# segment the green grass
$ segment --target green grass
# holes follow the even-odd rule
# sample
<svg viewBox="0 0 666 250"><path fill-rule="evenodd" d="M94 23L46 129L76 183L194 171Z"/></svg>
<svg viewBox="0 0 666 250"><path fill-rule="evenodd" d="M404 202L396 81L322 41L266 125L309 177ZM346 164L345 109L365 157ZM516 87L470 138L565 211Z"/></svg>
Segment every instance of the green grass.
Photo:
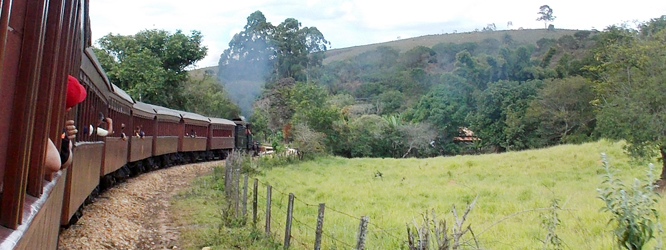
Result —
<svg viewBox="0 0 666 250"><path fill-rule="evenodd" d="M226 204L224 200L223 181L219 176L223 176L223 169L222 172L215 171L213 174L201 177L195 180L191 188L180 193L172 201L172 207L171 211L176 222L180 227L181 236L179 249L201 249L204 247L210 247L213 249L254 249L258 250L265 249L279 249L279 245L275 243L272 239L265 239L261 230L257 230L250 227L243 227L239 226L240 222L234 221L235 226L227 227L224 226L222 209Z"/></svg>
<svg viewBox="0 0 666 250"><path fill-rule="evenodd" d="M426 159L360 159L326 158L285 167L265 170L258 178L261 183L259 191L259 217L264 218L266 189L264 183L273 185L272 233L280 243L283 239L288 192L294 193L297 199L294 210L295 223L292 227L292 245L296 249L312 248L318 203L326 203L324 249L347 249L344 244L355 245L360 215L369 215L370 223L366 249L389 249L404 248L406 239L406 224L421 220L422 213L433 210L441 217L452 223L451 206L455 205L460 213L478 194L476 206L467 218L484 249L533 249L542 247L540 240L548 233L541 225L541 214L548 211L534 209L549 207L553 199L559 199L561 225L555 230L567 249L613 249L612 229L607 225L610 215L598 211L604 205L597 197L596 188L600 186L601 160L600 153L605 152L622 179L644 178L647 167L631 165L620 144L603 141L579 145L565 145L546 149L477 156L442 157ZM662 212L666 207L662 201L657 208ZM382 173L382 178L374 177L378 171ZM258 225L263 229L263 218Z"/></svg>
<svg viewBox="0 0 666 250"><path fill-rule="evenodd" d="M360 215L367 215L370 221L365 249L406 249L406 224L421 223L423 214L434 210L438 219L446 218L450 228L452 224L451 206L455 205L459 214L478 195L476 205L467 219L484 249L536 249L544 246L540 240L548 233L541 224L543 216L549 210L537 210L549 207L553 199L559 199L561 224L555 230L563 242L565 249L614 249L611 227L607 224L611 216L598 210L605 204L598 199L596 190L601 184L601 153L605 152L614 168L620 171L617 176L626 181L636 178L644 178L647 166L629 164L629 158L622 152L622 144L602 141L580 145L567 145L538 150L475 156L442 157L426 159L349 159L330 157L283 167L264 169L259 175L259 219L255 229L250 224L243 226L222 227L223 187L220 168L214 174L197 179L192 188L182 193L173 201L175 214L183 228L181 236L184 244L181 249L200 249L208 245L214 249L278 249L284 238L288 193L293 192L297 199L294 206L291 249L313 249L318 203L326 203L324 227L323 249L349 249L355 246ZM273 240L268 240L263 236L266 204L266 182L273 186L271 231ZM661 200L657 210L665 212L666 204ZM374 177L378 171L382 173L382 178ZM248 212L251 216L251 204Z"/></svg>

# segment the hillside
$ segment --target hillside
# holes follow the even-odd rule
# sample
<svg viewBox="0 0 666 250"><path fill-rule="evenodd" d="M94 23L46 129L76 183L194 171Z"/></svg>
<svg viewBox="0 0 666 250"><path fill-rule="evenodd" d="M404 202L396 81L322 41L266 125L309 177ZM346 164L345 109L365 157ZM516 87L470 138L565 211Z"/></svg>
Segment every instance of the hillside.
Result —
<svg viewBox="0 0 666 250"><path fill-rule="evenodd" d="M565 35L572 35L580 30L568 30L558 29L553 31L549 31L542 29L525 29L523 30L508 30L488 32L471 32L451 34L429 35L381 43L357 46L330 50L326 52L326 56L324 64L334 61L342 60L350 58L362 53L373 50L380 46L387 46L395 48L402 52L406 51L417 46L422 46L431 47L439 43L447 43L480 42L485 39L489 38L493 38L501 41L505 34L509 34L515 41L521 44L526 43L536 44L537 41L542 38L557 39Z"/></svg>
<svg viewBox="0 0 666 250"><path fill-rule="evenodd" d="M428 35L417 37L380 43L356 46L329 50L326 53L324 64L334 61L342 60L353 57L362 53L373 50L380 46L390 46L403 52L408 50L417 46L422 46L431 47L439 43L448 43L479 42L488 38L492 38L500 40L508 33L517 43L528 43L535 44L541 38L557 39L565 35L572 35L580 30L571 30L557 29L553 31L549 31L542 29L525 29L523 30L506 30L490 32L471 32L451 34ZM190 71L191 77L202 77L205 70L213 70L216 74L217 66L201 68Z"/></svg>

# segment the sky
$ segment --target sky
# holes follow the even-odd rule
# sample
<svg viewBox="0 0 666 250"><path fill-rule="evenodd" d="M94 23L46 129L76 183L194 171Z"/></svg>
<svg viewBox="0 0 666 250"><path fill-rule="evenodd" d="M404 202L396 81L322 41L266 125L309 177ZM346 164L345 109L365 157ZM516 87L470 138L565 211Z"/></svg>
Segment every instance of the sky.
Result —
<svg viewBox="0 0 666 250"><path fill-rule="evenodd" d="M203 43L208 49L208 55L193 67L198 68L215 66L232 37L243 29L250 14L258 10L262 12L270 23L276 26L288 18L295 18L305 27L317 27L331 44L332 49L385 42L426 35L473 31L494 23L498 30L523 28L528 29L544 28L544 22L536 21L540 5L548 4L556 18L553 23L557 29L602 30L610 25L626 23L633 26L637 22L643 22L666 14L666 1L637 0L613 4L609 1L561 0L550 2L527 0L484 1L476 0L445 1L423 0L395 1L347 0L239 0L234 1L216 0L94 0L89 3L93 42L107 34L133 35L144 29L159 29L173 32L180 29L186 34L195 29L203 34Z"/></svg>

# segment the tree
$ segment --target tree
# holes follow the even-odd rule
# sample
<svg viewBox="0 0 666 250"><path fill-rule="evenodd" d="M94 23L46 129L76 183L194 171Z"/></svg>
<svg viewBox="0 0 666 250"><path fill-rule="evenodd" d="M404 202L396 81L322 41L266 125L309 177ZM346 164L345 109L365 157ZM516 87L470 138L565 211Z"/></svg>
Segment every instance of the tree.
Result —
<svg viewBox="0 0 666 250"><path fill-rule="evenodd" d="M550 5L543 5L540 7L540 11L536 14L542 15L540 17L535 20L540 21L544 21L545 27L545 29L548 29L548 22L552 22L557 17L553 16L553 11L551 7L548 6Z"/></svg>
<svg viewBox="0 0 666 250"><path fill-rule="evenodd" d="M185 85L185 94L189 100L197 100L188 103L187 109L192 112L212 117L224 117L231 118L240 116L240 108L228 98L228 95L214 75L206 74L201 78L191 77Z"/></svg>
<svg viewBox="0 0 666 250"><path fill-rule="evenodd" d="M599 91L600 98L597 102L601 109L597 117L599 130L603 136L615 139L625 139L628 143L627 151L634 157L646 159L660 153L663 166L661 175L661 179L666 179L666 139L666 99L663 95L666 91L666 75L662 74L666 71L666 31L663 30L650 36L631 39L624 39L616 43L609 43L605 49L598 51L607 53L596 57L601 60L599 68L601 81L597 87Z"/></svg>
<svg viewBox="0 0 666 250"><path fill-rule="evenodd" d="M321 66L324 58L324 53L330 44L316 27L309 27L301 28L301 23L297 20L293 18L288 18L283 22L277 26L273 37L276 47L276 74L274 77L277 79L291 77L298 81L308 81L310 70Z"/></svg>
<svg viewBox="0 0 666 250"><path fill-rule="evenodd" d="M109 34L101 38L98 42L100 49L94 49L110 80L129 93L135 99L149 103L177 109L186 109L188 101L183 90L183 85L189 77L185 69L206 56L207 48L202 43L202 35L197 31L192 31L189 36L179 30L172 34L167 31L154 29L141 31L134 35L125 36Z"/></svg>
<svg viewBox="0 0 666 250"><path fill-rule="evenodd" d="M595 122L595 108L590 102L596 97L593 88L593 83L582 77L578 76L561 79L545 80L543 88L538 90L537 96L531 101L527 110L526 119L532 119L538 121L540 125L538 130L538 134L542 139L542 145L553 145L563 142L579 142L586 139L591 133L594 128Z"/></svg>
<svg viewBox="0 0 666 250"><path fill-rule="evenodd" d="M224 51L220 58L218 76L225 81L245 80L252 81L263 81L272 70L273 60L275 50L272 37L275 32L275 28L269 21L268 23L262 12L256 11L247 18L247 23L242 31L234 35L232 39L229 43L229 48Z"/></svg>
<svg viewBox="0 0 666 250"><path fill-rule="evenodd" d="M229 48L224 51L220 58L218 66L218 77L222 83L230 93L230 97L239 105L243 113L248 116L252 114L252 103L261 92L261 88L265 80L269 78L273 71L275 52L275 47L272 38L275 32L275 28L265 17L259 10L247 17L247 23L242 31L234 35L232 39L229 43Z"/></svg>
<svg viewBox="0 0 666 250"><path fill-rule="evenodd" d="M467 116L466 121L470 123L470 128L475 134L479 136L483 145L493 147L495 152L502 152L506 150L518 150L528 148L532 146L535 139L536 124L525 122L525 113L531 99L533 99L541 85L541 81L530 81L522 82L501 80L497 82L490 83L488 87L475 98L477 102L476 107L476 111Z"/></svg>

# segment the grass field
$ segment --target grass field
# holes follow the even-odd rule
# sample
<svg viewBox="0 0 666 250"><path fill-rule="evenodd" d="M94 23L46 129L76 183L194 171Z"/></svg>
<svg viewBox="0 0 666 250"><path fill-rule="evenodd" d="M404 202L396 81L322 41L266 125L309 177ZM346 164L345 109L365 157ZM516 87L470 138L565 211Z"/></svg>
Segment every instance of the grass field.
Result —
<svg viewBox="0 0 666 250"><path fill-rule="evenodd" d="M347 249L355 245L360 215L368 215L370 223L365 249L406 249L406 224L421 223L424 212L434 210L439 219L444 218L452 225L451 205L455 205L459 213L478 195L476 205L467 218L483 249L540 249L544 244L540 241L547 233L541 217L550 211L537 209L549 207L553 199L559 199L561 224L555 231L563 241L565 249L614 249L611 229L607 224L610 215L598 211L604 205L597 197L596 189L601 185L600 153L605 152L621 178L628 181L635 177L644 178L647 166L630 164L619 143L601 142L578 145L565 145L546 149L488 155L444 157L425 159L360 159L326 158L290 166L263 170L259 177L259 232L263 229L267 182L273 186L272 233L277 243L283 240L287 198L287 193L294 193L297 199L294 209L291 244L294 249L312 249L314 238L318 203L326 203L323 249ZM666 206L662 200L658 206L659 211L666 211ZM249 230L245 234L256 235L257 231ZM263 249L259 245L246 249ZM195 207L191 201L184 206ZM382 177L376 177L379 171Z"/></svg>

